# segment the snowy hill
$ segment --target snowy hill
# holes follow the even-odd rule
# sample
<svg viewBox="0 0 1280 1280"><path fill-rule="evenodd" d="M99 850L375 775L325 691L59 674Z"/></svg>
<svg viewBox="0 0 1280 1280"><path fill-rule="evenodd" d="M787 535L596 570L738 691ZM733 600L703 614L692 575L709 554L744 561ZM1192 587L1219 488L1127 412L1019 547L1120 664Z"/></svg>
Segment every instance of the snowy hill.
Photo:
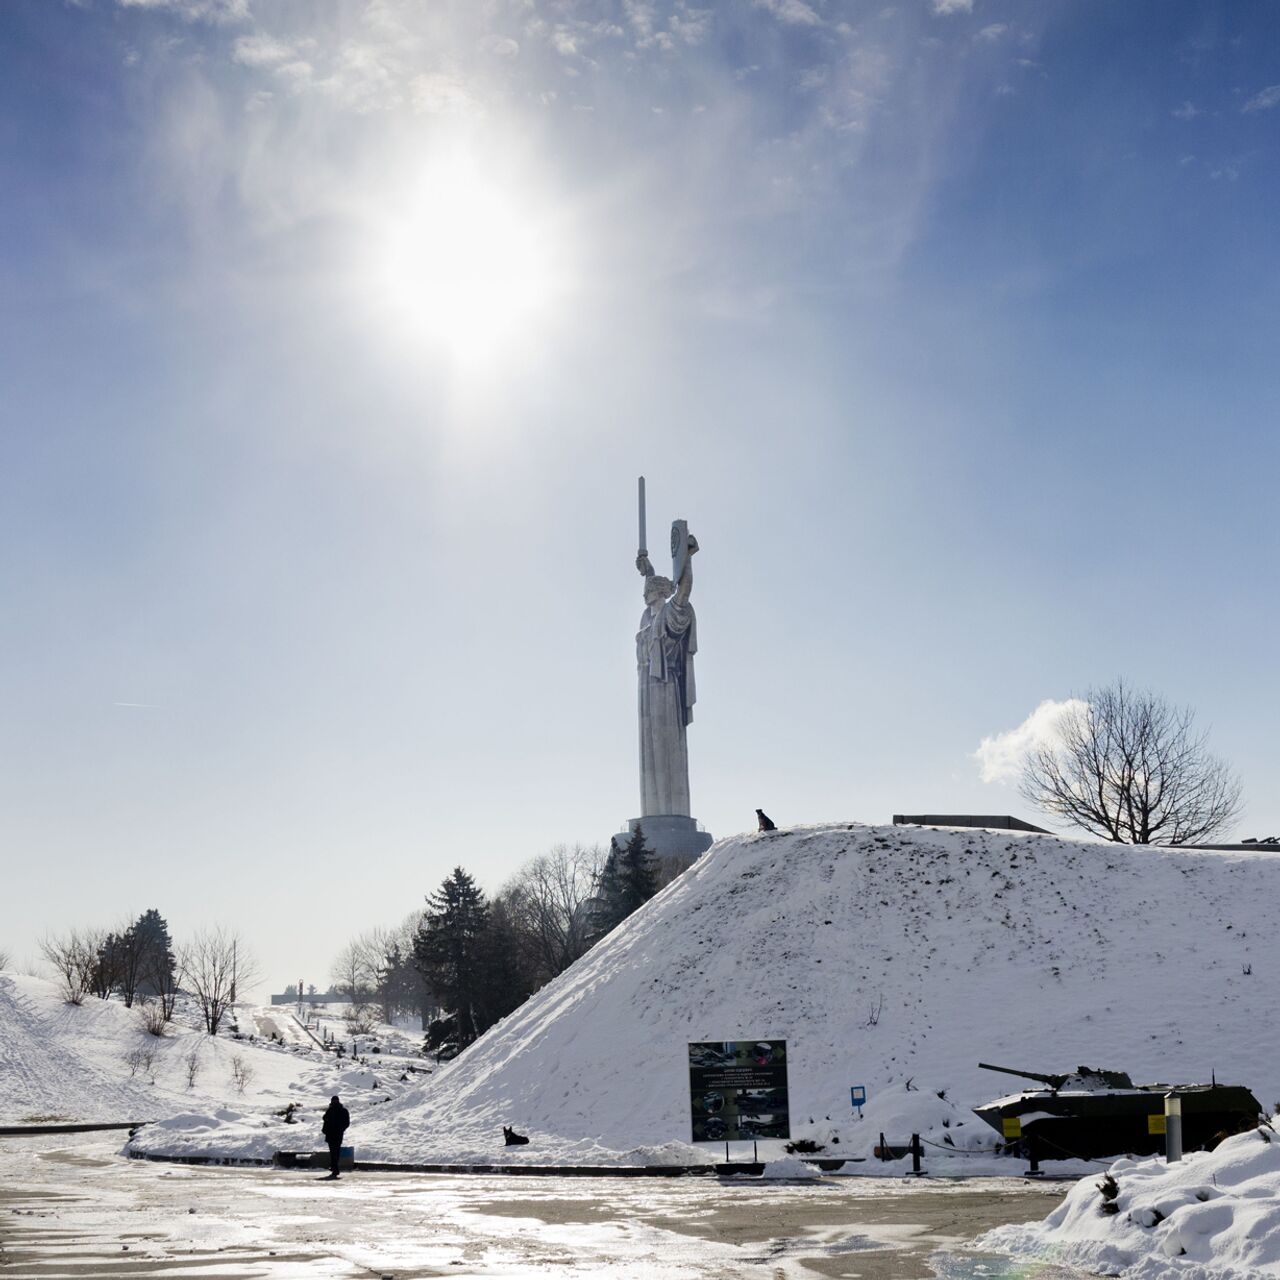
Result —
<svg viewBox="0 0 1280 1280"><path fill-rule="evenodd" d="M546 1160L690 1159L687 1042L747 1038L788 1040L793 1136L814 1136L836 1154L866 1154L880 1129L901 1140L913 1129L963 1147L989 1147L994 1136L967 1108L1010 1090L1011 1080L977 1069L979 1060L1054 1072L1085 1064L1128 1070L1137 1081L1219 1080L1246 1084L1267 1107L1280 1095L1280 1063L1266 997L1280 967L1272 920L1280 867L1277 854L1200 853L1119 846L997 831L828 825L726 839L597 947L433 1078L382 1109L355 1137L364 1158L490 1160L501 1151L500 1124L533 1133L532 1144L502 1157ZM849 1085L867 1086L866 1120L851 1117Z"/></svg>
<svg viewBox="0 0 1280 1280"><path fill-rule="evenodd" d="M213 1038L195 1028L193 1010L171 1022L164 1037L154 1037L142 1028L139 1009L126 1009L121 1002L87 998L81 1006L66 1004L55 984L30 976L0 973L0 1124L75 1122L123 1122L181 1117L185 1132L208 1131L229 1115L261 1127L274 1110L295 1101L306 1115L317 1114L339 1088L357 1110L400 1086L384 1078L374 1090L375 1071L341 1063L304 1040L288 1046L266 1043L262 1037L269 1033L250 1006L238 1007L247 1038L237 1040L225 1033ZM255 1040L247 1039L248 1029L256 1027Z"/></svg>

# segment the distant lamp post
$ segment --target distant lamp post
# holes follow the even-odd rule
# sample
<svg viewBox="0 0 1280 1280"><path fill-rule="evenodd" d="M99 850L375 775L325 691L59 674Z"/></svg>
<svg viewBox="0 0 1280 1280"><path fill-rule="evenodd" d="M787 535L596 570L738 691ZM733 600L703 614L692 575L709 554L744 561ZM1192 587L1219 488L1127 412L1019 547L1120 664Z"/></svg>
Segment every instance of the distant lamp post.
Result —
<svg viewBox="0 0 1280 1280"><path fill-rule="evenodd" d="M1176 1093L1171 1092L1165 1095L1164 1101L1166 1137L1166 1163L1172 1163L1182 1160L1182 1122L1181 1099Z"/></svg>

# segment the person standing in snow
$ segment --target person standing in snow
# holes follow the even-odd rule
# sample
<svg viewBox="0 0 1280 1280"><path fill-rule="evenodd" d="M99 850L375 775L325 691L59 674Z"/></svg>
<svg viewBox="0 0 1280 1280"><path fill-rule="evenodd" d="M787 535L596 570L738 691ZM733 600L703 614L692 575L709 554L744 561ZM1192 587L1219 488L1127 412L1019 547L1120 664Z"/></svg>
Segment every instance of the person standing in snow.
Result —
<svg viewBox="0 0 1280 1280"><path fill-rule="evenodd" d="M339 1176L339 1162L342 1139L350 1123L349 1111L341 1103L339 1097L335 1095L331 1099L330 1103L323 1116L322 1131L326 1142L329 1148L331 1173L329 1177L336 1180Z"/></svg>

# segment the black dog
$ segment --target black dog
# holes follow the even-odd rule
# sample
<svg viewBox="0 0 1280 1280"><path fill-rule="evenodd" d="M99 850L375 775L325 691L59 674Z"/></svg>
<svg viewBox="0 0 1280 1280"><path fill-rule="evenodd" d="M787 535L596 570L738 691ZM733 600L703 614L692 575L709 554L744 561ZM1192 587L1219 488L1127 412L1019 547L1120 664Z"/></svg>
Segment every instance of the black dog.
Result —
<svg viewBox="0 0 1280 1280"><path fill-rule="evenodd" d="M763 832L773 831L777 828L774 823L761 809L757 808L756 812L758 820L758 831Z"/></svg>
<svg viewBox="0 0 1280 1280"><path fill-rule="evenodd" d="M506 1146L524 1145L529 1143L530 1139L526 1136L518 1134L513 1128L507 1126L503 1126L504 1141Z"/></svg>

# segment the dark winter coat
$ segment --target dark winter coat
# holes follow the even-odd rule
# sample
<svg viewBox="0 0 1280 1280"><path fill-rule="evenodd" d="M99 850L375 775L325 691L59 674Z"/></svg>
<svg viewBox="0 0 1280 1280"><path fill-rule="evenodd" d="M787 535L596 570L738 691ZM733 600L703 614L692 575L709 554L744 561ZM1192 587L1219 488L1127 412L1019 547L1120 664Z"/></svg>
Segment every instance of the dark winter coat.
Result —
<svg viewBox="0 0 1280 1280"><path fill-rule="evenodd" d="M322 1131L327 1143L331 1145L340 1143L342 1137L349 1126L350 1119L348 1110L342 1104L332 1101L323 1116Z"/></svg>

